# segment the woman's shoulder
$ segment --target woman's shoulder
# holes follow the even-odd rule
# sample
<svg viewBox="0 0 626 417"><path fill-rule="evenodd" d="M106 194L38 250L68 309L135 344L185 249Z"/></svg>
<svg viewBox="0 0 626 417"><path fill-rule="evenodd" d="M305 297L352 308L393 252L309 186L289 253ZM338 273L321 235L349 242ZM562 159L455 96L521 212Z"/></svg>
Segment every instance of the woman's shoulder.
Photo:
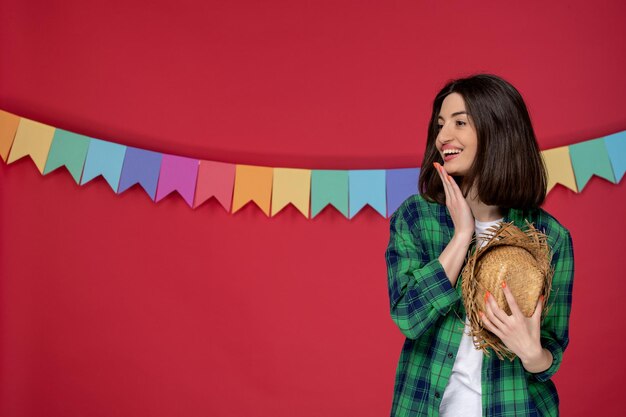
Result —
<svg viewBox="0 0 626 417"><path fill-rule="evenodd" d="M570 231L564 226L551 214L542 208L536 208L522 211L517 211L518 220L526 221L532 224L538 230L544 233L548 237L548 241L551 246L570 238Z"/></svg>
<svg viewBox="0 0 626 417"><path fill-rule="evenodd" d="M391 220L393 221L401 219L411 224L419 222L439 220L443 214L445 217L445 207L435 202L429 201L419 194L415 194L408 197L391 216Z"/></svg>

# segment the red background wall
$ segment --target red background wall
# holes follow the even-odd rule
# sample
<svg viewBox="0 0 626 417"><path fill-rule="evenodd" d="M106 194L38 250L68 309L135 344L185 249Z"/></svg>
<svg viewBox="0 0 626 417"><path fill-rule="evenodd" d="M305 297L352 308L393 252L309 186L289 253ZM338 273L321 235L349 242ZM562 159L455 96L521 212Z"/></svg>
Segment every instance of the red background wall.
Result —
<svg viewBox="0 0 626 417"><path fill-rule="evenodd" d="M0 0L0 108L77 133L161 152L236 163L309 168L396 168L420 165L432 97L448 79L480 71L499 73L517 86L527 100L542 150L626 130L626 116L622 104L626 90L625 9L622 2L527 2L511 6L501 2L349 1L66 1ZM227 213L213 200L193 211L175 194L155 205L139 187L116 196L101 177L79 188L63 168L43 177L27 157L11 165L0 164L0 416L381 416L389 413L395 368L403 339L389 318L384 255L389 223L368 207L351 221L329 208L313 220L306 220L291 206L270 220L251 204L235 215ZM576 256L576 275L570 346L557 378L564 416L618 415L625 368L621 353L626 327L623 317L624 274L622 270L626 188L594 177L580 195L557 186L544 206L572 231Z"/></svg>

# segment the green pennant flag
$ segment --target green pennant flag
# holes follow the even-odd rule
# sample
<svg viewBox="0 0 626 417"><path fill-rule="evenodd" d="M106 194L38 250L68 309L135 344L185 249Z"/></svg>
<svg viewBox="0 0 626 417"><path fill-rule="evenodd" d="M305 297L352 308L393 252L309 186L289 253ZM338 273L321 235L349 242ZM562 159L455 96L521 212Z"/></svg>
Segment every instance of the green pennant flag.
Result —
<svg viewBox="0 0 626 417"><path fill-rule="evenodd" d="M46 163L43 174L47 174L64 165L71 174L78 185L80 181L90 141L91 138L59 129L56 129Z"/></svg>
<svg viewBox="0 0 626 417"><path fill-rule="evenodd" d="M311 218L313 218L318 214L329 204L331 204L346 217L348 217L348 206L349 188L348 171L342 170L313 170L311 174Z"/></svg>
<svg viewBox="0 0 626 417"><path fill-rule="evenodd" d="M572 165L576 179L578 192L580 192L594 174L615 183L615 178L605 143L604 138L600 138L579 143L569 146L570 156Z"/></svg>

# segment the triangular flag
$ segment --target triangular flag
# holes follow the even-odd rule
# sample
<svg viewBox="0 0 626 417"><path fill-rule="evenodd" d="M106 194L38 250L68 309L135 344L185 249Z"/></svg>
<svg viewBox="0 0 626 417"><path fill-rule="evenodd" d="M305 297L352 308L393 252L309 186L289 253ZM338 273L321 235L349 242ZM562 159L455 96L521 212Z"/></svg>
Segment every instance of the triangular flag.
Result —
<svg viewBox="0 0 626 417"><path fill-rule="evenodd" d="M199 166L194 205L194 208L199 206L210 198L215 197L228 213L231 207L235 177L235 164L201 160Z"/></svg>
<svg viewBox="0 0 626 417"><path fill-rule="evenodd" d="M0 156L4 162L6 161L11 147L13 143L16 132L20 121L20 117L4 111L0 109Z"/></svg>
<svg viewBox="0 0 626 417"><path fill-rule="evenodd" d="M80 184L83 185L100 175L102 175L116 193L117 192L126 149L126 146L97 139L92 138L90 143Z"/></svg>
<svg viewBox="0 0 626 417"><path fill-rule="evenodd" d="M140 185L154 202L156 196L157 186L161 167L162 155L163 154L133 147L128 147L125 154L118 190L118 193L123 192L136 184Z"/></svg>
<svg viewBox="0 0 626 417"><path fill-rule="evenodd" d="M615 183L615 179L603 137L598 139L591 140L575 144L569 146L570 157L577 183L577 187L580 192L594 174Z"/></svg>
<svg viewBox="0 0 626 417"><path fill-rule="evenodd" d="M43 173L51 143L54 135L55 128L26 118L22 118L17 129L13 143L8 158L7 163L11 163L25 156L29 155L36 165L41 173Z"/></svg>
<svg viewBox="0 0 626 417"><path fill-rule="evenodd" d="M158 185L156 196L156 201L158 202L170 193L176 191L181 195L190 207L192 207L194 198L198 170L199 160L185 157L164 154L162 159Z"/></svg>
<svg viewBox="0 0 626 417"><path fill-rule="evenodd" d="M264 167L244 165L236 165L235 184L234 189L232 213L236 212L249 202L253 201L268 217L270 213L270 209L272 189L272 179L273 169L269 167Z"/></svg>
<svg viewBox="0 0 626 417"><path fill-rule="evenodd" d="M410 196L418 193L418 181L420 172L420 168L407 168L403 169L395 169L387 170L386 176L387 194L387 212L390 217L402 203Z"/></svg>
<svg viewBox="0 0 626 417"><path fill-rule="evenodd" d="M60 129L56 129L50 149L43 174L47 174L62 166L66 167L78 185L80 181L91 138Z"/></svg>
<svg viewBox="0 0 626 417"><path fill-rule="evenodd" d="M541 151L545 164L548 178L547 193L558 183L561 184L575 192L578 192L576 185L576 181L572 167L570 157L568 146L567 146Z"/></svg>
<svg viewBox="0 0 626 417"><path fill-rule="evenodd" d="M290 203L294 205L307 219L309 212L310 193L311 185L311 170L303 169L274 168L273 179L271 213L272 217Z"/></svg>
<svg viewBox="0 0 626 417"><path fill-rule="evenodd" d="M618 133L610 135L604 138L607 150L611 163L616 184L620 182L626 171L626 130Z"/></svg>
<svg viewBox="0 0 626 417"><path fill-rule="evenodd" d="M313 170L311 178L311 218L316 216L330 203L347 218L349 215L348 208L349 186L348 171L344 170Z"/></svg>
<svg viewBox="0 0 626 417"><path fill-rule="evenodd" d="M353 218L367 203L384 217L386 216L386 189L385 170L351 170L349 173L349 198L350 218Z"/></svg>

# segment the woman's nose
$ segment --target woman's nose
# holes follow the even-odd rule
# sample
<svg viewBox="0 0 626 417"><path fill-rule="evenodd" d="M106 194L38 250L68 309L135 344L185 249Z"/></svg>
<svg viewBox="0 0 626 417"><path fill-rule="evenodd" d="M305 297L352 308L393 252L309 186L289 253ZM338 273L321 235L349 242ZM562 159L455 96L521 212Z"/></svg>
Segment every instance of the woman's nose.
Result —
<svg viewBox="0 0 626 417"><path fill-rule="evenodd" d="M452 135L450 131L447 126L448 125L444 125L440 130L438 136L439 141L444 144L452 140Z"/></svg>

